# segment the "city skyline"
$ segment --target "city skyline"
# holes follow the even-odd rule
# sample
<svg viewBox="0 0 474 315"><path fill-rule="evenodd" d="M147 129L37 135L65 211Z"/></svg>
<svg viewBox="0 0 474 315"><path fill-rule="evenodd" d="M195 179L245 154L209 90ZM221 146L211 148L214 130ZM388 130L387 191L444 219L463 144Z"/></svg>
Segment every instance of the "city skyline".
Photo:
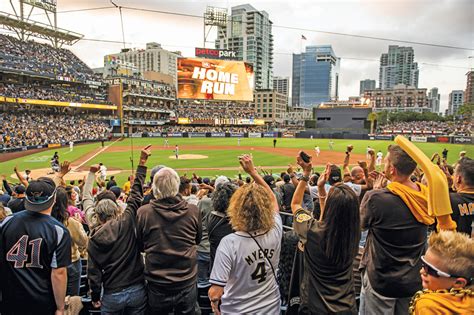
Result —
<svg viewBox="0 0 474 315"><path fill-rule="evenodd" d="M472 3L464 0L435 3L424 1L409 1L410 10L406 9L408 1L387 2L371 1L333 1L329 6L326 2L310 1L281 2L259 1L218 1L200 2L186 1L157 3L150 0L134 1L116 0L119 5L202 16L207 5L229 8L233 6L249 3L259 10L265 10L274 24L274 76L291 76L291 57L293 53L300 53L306 45L331 45L341 59L339 93L341 100L358 94L360 79L378 79L380 55L386 51L389 45L413 46L420 69L420 78L418 86L430 89L438 86L441 97L440 111L445 111L450 91L466 89L466 73L474 64L473 51L433 47L332 35L307 31L300 29L313 29L391 38L472 48ZM144 48L146 42L159 42L167 50L181 50L185 56L194 56L194 47L201 47L203 43L203 26L202 19L123 9L125 39L127 48ZM117 41L122 39L119 13L117 9L63 13L58 14L59 27L82 33L86 38ZM83 40L69 48L92 68L102 66L104 55L119 52L122 44ZM59 0L58 11L109 6L109 1L81 1ZM12 13L9 3L1 3L0 10ZM280 26L301 28L297 30L287 29ZM308 40L301 40L302 34ZM439 65L455 66L444 67Z"/></svg>

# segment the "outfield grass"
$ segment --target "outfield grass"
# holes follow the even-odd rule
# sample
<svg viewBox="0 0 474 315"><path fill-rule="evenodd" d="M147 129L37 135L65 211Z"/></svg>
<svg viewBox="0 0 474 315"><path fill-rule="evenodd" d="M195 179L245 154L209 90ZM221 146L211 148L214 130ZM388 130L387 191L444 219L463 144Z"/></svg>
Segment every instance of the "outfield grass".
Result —
<svg viewBox="0 0 474 315"><path fill-rule="evenodd" d="M133 154L136 167L139 154L139 148L151 143L155 147L149 162L150 166L161 164L178 169L183 168L200 168L233 167L238 167L237 157L244 153L252 153L256 165L267 166L284 166L290 163L294 163L294 159L290 157L245 149L237 147L237 138L169 138L169 148L163 148L164 138L136 138L116 142L111 146L124 146L131 147L131 140L135 148ZM68 147L53 149L30 155L0 164L0 174L13 174L13 168L16 164L22 170L27 169L50 168L50 159L55 151L59 153L61 161L68 160L73 161L88 153L100 147L100 143L75 146L74 151L70 153ZM118 183L123 183L128 175L131 168L131 159L132 154L131 150L127 152L112 152L101 154L89 161L86 165L90 165L101 162L110 168L128 170L116 175ZM455 163L460 151L467 151L468 156L474 157L474 145L445 144L441 143L415 143L426 155L430 156L436 152L440 153L445 148L449 150L448 157L448 163ZM387 146L393 142L389 141L353 140L334 140L334 151L344 152L349 144L354 145L354 153L365 154L367 146L386 152ZM280 138L277 143L277 147L292 148L298 148L313 154L315 145L319 145L322 151L328 150L328 139L302 139ZM197 149L180 149L180 154L200 154L210 157L202 160L181 160L169 159L173 154L174 144L183 145L193 145L200 146L204 145L223 146L235 145L235 149L229 150L225 149L208 151ZM262 147L273 147L273 138L241 138L241 146ZM233 178L238 171L232 170L207 170L198 172L202 176L208 176L225 175ZM281 172L284 168L271 169L275 173ZM186 172L190 175L193 171L180 171L181 175ZM333 161L338 164L343 161ZM112 144L107 141L106 145Z"/></svg>

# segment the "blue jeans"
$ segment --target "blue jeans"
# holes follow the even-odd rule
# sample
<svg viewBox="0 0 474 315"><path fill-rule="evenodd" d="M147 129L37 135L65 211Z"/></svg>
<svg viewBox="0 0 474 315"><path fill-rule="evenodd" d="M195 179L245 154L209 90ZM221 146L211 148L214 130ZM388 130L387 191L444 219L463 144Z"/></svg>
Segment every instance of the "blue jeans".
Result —
<svg viewBox="0 0 474 315"><path fill-rule="evenodd" d="M81 259L80 259L75 262L71 263L67 268L67 276L68 280L67 285L67 290L66 295L77 296L79 295L82 267Z"/></svg>
<svg viewBox="0 0 474 315"><path fill-rule="evenodd" d="M113 293L103 293L102 299L101 314L106 315L124 314L137 315L144 315L146 310L147 304L147 297L145 288L145 284L137 284L126 288L121 291Z"/></svg>
<svg viewBox="0 0 474 315"><path fill-rule="evenodd" d="M206 285L209 283L210 271L210 254L208 251L207 253L198 251L197 261L198 265L198 284L202 285Z"/></svg>
<svg viewBox="0 0 474 315"><path fill-rule="evenodd" d="M170 292L166 290L159 290L148 283L148 298L149 308L148 310L149 314L167 314L171 313L176 314L196 314L198 310L196 307L197 303L197 290L196 283L187 288L174 292Z"/></svg>

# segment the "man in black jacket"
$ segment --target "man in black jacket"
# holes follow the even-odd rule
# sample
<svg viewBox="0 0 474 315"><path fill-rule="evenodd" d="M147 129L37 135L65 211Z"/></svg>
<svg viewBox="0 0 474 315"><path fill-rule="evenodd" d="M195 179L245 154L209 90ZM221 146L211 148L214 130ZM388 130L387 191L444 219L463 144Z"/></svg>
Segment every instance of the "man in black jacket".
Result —
<svg viewBox="0 0 474 315"><path fill-rule="evenodd" d="M103 313L133 312L133 314L144 314L146 309L146 298L145 283L143 275L143 261L136 241L136 213L141 204L143 193L142 189L147 169L145 164L151 153L149 145L142 150L136 175L124 213L119 217L120 210L116 203L108 199L100 200L95 208L99 223L92 231L88 247L88 277L92 294L92 302L95 307L100 307ZM97 173L99 166L91 166L91 172ZM104 293L101 299L100 295L102 288Z"/></svg>
<svg viewBox="0 0 474 315"><path fill-rule="evenodd" d="M155 199L148 204L143 206L138 210L137 221L137 233L140 248L145 254L145 277L147 284L149 310L151 314L194 314L197 298L197 245L201 242L202 232L202 227L200 211L195 205L189 204L178 194L180 181L178 174L171 168L164 167L158 171L153 180L153 192Z"/></svg>

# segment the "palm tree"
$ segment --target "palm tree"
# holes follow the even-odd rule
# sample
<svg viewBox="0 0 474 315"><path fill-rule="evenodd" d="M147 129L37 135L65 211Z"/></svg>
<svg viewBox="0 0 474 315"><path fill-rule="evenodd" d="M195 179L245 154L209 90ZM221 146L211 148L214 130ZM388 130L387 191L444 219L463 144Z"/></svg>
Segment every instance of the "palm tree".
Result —
<svg viewBox="0 0 474 315"><path fill-rule="evenodd" d="M371 114L370 112L367 118L367 120L369 120L371 124L370 125L370 134L373 134L374 132L374 128L375 122L377 119L377 114L375 112L371 112Z"/></svg>

